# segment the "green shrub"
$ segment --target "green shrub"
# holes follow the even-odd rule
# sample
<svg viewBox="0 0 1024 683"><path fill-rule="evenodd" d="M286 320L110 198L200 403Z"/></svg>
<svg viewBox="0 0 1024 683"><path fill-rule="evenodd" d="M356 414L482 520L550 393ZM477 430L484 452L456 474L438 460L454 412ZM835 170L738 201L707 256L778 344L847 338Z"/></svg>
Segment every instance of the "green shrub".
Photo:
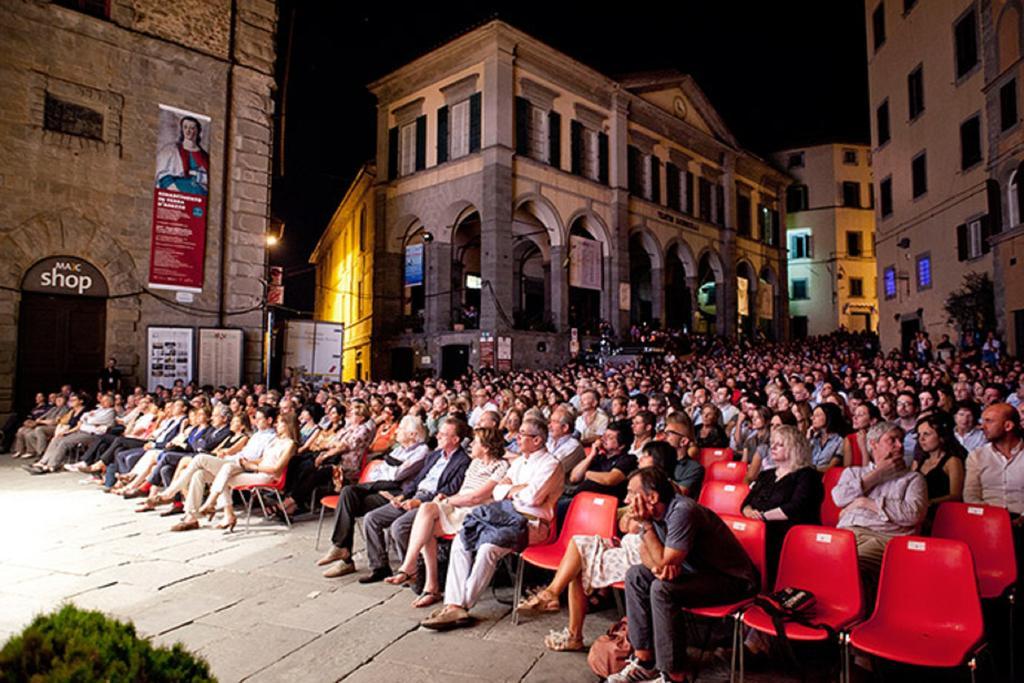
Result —
<svg viewBox="0 0 1024 683"><path fill-rule="evenodd" d="M179 643L170 648L154 647L149 640L137 636L133 625L111 619L99 612L81 610L68 604L54 613L39 616L18 635L13 636L0 651L0 683L88 682L97 681L144 683L170 683L215 681L206 661L189 653Z"/></svg>

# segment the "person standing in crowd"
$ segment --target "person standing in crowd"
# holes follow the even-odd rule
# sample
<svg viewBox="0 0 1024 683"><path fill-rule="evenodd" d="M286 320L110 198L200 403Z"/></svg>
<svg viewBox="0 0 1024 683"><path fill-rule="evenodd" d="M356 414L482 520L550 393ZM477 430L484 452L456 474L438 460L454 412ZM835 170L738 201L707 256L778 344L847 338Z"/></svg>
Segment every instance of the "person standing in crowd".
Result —
<svg viewBox="0 0 1024 683"><path fill-rule="evenodd" d="M104 368L99 372L97 386L99 394L109 393L120 394L122 387L122 375L117 366L116 358L110 357Z"/></svg>

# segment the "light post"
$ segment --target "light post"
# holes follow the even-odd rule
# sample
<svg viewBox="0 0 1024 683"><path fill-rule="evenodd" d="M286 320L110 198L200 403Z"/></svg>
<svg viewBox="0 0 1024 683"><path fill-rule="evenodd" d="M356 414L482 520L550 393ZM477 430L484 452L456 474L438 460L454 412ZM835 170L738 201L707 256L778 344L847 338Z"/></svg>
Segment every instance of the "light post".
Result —
<svg viewBox="0 0 1024 683"><path fill-rule="evenodd" d="M283 236L285 224L281 221L272 219L265 234L263 279L264 289L262 317L263 331L263 378L268 391L271 385L271 374L273 347L273 306L271 302L271 294L281 286L281 282L274 282L271 274L270 257L270 250L279 244Z"/></svg>

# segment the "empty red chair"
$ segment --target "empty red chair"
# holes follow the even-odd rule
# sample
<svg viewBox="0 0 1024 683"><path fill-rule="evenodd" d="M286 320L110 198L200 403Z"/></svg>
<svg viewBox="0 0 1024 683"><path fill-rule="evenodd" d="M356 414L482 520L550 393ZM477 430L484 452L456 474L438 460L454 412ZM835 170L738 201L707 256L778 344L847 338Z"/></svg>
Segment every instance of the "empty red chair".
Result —
<svg viewBox="0 0 1024 683"><path fill-rule="evenodd" d="M984 638L984 627L971 550L964 541L903 535L888 541L883 559L876 607L870 618L852 629L847 640L849 646L875 656L916 666L946 668L969 665L973 677L976 653Z"/></svg>
<svg viewBox="0 0 1024 683"><path fill-rule="evenodd" d="M321 508L318 521L315 545L315 549L319 549L319 545L324 517L326 509L336 510L339 499L339 495L330 495L322 498L320 502ZM358 482L360 484L369 482L373 471L378 467L385 464L384 459L378 459L367 462L361 470Z"/></svg>
<svg viewBox="0 0 1024 683"><path fill-rule="evenodd" d="M809 590L815 595L816 602L806 619L813 623L827 625L839 634L841 642L845 630L862 617L863 604L855 537L851 531L820 526L798 525L789 530L783 542L774 590L791 587ZM746 626L773 636L777 635L772 617L758 605L743 611L742 621ZM830 638L828 630L791 622L786 623L786 637L792 641L823 641ZM744 673L743 648L739 647L740 681Z"/></svg>
<svg viewBox="0 0 1024 683"><path fill-rule="evenodd" d="M718 481L726 483L745 483L745 479L748 471L748 464L744 462L734 461L714 462L707 471L706 481Z"/></svg>
<svg viewBox="0 0 1024 683"><path fill-rule="evenodd" d="M733 459L734 453L732 449L728 448L701 448L699 455L701 464L707 469L713 464L717 462L729 461Z"/></svg>
<svg viewBox="0 0 1024 683"><path fill-rule="evenodd" d="M836 486L845 468L836 466L829 469L825 472L823 477L824 497L820 510L820 517L822 525L834 527L837 526L841 510L834 502L832 496L832 489Z"/></svg>
<svg viewBox="0 0 1024 683"><path fill-rule="evenodd" d="M572 537L578 535L596 535L609 539L614 536L618 501L614 496L585 492L581 492L574 496L568 508L564 522L557 539L553 542L529 547L520 554L516 573L515 590L513 598L513 623L518 625L518 605L522 591L522 586L525 562L551 571L557 569Z"/></svg>
<svg viewBox="0 0 1024 683"><path fill-rule="evenodd" d="M698 502L720 515L740 515L742 503L749 491L749 487L741 482L736 484L717 481L710 481L703 484Z"/></svg>
<svg viewBox="0 0 1024 683"><path fill-rule="evenodd" d="M760 574L762 583L759 589L763 591L766 587L767 568L766 563L766 527L763 521L728 515L722 515L723 520L743 547ZM750 603L752 598L737 602L708 607L684 608L688 612L696 616L711 619L722 619L732 616L737 616L742 608ZM733 627L733 657L735 657L738 645L739 622L737 618ZM701 650L706 652L712 629L709 625ZM735 669L735 659L732 664Z"/></svg>

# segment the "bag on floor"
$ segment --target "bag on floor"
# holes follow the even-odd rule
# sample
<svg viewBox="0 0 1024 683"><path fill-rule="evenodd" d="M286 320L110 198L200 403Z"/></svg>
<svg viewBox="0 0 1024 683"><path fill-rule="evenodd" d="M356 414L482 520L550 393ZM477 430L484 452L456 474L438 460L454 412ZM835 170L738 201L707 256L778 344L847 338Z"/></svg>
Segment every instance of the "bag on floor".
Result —
<svg viewBox="0 0 1024 683"><path fill-rule="evenodd" d="M623 617L612 626L605 635L598 637L591 646L588 655L588 663L593 672L604 679L621 671L626 665L626 661L632 652L632 647L629 643L627 617Z"/></svg>

